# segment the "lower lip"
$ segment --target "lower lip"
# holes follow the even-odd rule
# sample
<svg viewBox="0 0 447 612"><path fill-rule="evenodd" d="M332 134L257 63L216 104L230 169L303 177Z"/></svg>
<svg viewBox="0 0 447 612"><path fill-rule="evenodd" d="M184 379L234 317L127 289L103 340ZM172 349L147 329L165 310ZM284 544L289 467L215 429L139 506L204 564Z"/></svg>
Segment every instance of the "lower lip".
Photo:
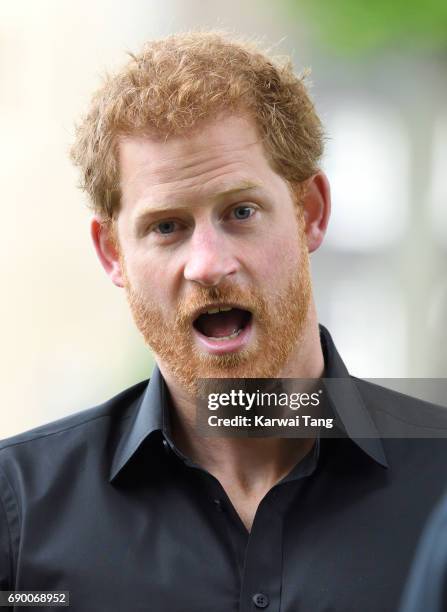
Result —
<svg viewBox="0 0 447 612"><path fill-rule="evenodd" d="M231 339L219 339L213 340L198 331L197 329L193 328L196 337L201 346L205 348L208 353L219 355L230 352L236 352L243 349L249 342L252 332L252 318L240 333L239 335Z"/></svg>

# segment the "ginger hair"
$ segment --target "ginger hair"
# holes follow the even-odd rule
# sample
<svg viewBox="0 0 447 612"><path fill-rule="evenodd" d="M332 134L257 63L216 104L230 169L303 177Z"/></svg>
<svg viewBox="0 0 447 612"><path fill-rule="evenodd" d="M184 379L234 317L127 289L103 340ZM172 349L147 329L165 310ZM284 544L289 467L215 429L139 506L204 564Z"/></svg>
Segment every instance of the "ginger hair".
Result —
<svg viewBox="0 0 447 612"><path fill-rule="evenodd" d="M119 160L119 141L121 136L144 135L160 138L184 134L222 113L244 113L253 118L263 142L266 154L273 169L291 185L301 184L318 170L318 163L323 151L323 129L305 85L306 72L296 76L290 59L273 58L262 52L254 43L234 38L219 32L191 32L172 35L163 39L146 42L139 54L130 55L131 59L122 69L111 75L107 75L101 87L93 96L88 111L76 128L76 138L71 151L71 158L81 171L81 187L88 193L92 209L106 222L116 220L120 205Z"/></svg>

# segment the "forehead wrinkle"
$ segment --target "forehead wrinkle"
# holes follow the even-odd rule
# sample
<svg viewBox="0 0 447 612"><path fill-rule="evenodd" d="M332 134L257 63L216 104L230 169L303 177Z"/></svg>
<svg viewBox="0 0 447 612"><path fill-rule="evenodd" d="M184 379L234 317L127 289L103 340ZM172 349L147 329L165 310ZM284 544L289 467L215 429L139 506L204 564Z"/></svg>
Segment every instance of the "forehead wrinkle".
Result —
<svg viewBox="0 0 447 612"><path fill-rule="evenodd" d="M221 142L216 144L190 143L182 138L179 144L173 142L169 148L169 140L167 147L156 151L156 161L148 150L142 159L134 160L135 168L129 174L129 165L126 164L126 182L131 185L140 179L149 178L163 174L175 173L176 177L183 178L184 174L188 174L191 169L195 169L198 173L204 173L210 165L222 166L225 162L225 158L229 155L233 161L237 158L243 162L244 154L250 149L258 145L262 146L262 142L256 137L240 144ZM132 143L145 142L146 138L140 137L129 139L122 139L121 146L125 148L130 145L130 153L132 156ZM122 164L124 151L122 147L120 153L120 165Z"/></svg>
<svg viewBox="0 0 447 612"><path fill-rule="evenodd" d="M253 176L253 169L251 165L244 169L240 167L248 164L239 164L232 159L225 164L217 167L203 169L199 174L183 178L176 173L174 179L169 176L165 178L157 173L152 173L152 177L157 176L157 182L151 183L145 186L142 179L142 189L138 199L147 201L156 200L162 204L164 200L176 200L180 203L183 201L203 199L209 200L224 196L232 191L259 188L263 188L263 183L256 172ZM150 178L146 173L146 178Z"/></svg>

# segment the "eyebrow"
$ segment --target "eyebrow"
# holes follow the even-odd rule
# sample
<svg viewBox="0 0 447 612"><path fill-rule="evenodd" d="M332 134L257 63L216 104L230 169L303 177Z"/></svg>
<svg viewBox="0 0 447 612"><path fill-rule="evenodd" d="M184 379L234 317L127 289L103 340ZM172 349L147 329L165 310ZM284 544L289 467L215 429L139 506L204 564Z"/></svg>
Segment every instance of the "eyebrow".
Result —
<svg viewBox="0 0 447 612"><path fill-rule="evenodd" d="M189 207L189 203L173 205L168 203L166 204L158 204L154 207L147 205L140 211L136 214L135 223L138 225L143 220L151 216L156 216L161 213L169 212L173 213L179 210ZM244 181L235 185L230 185L226 187L223 186L221 191L212 195L211 199L215 200L235 194L264 188L261 184L257 184L250 181Z"/></svg>
<svg viewBox="0 0 447 612"><path fill-rule="evenodd" d="M245 181L235 186L230 186L222 191L221 191L214 196L216 198L234 193L249 190L257 189L263 186L260 184L253 183L249 181Z"/></svg>

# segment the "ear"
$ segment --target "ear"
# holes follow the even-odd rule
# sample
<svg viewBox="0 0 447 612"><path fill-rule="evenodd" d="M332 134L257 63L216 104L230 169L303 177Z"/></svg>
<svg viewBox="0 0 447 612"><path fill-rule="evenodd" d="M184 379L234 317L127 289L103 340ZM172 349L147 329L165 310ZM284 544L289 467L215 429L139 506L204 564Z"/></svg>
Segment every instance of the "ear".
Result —
<svg viewBox="0 0 447 612"><path fill-rule="evenodd" d="M311 253L318 249L322 242L326 232L329 220L331 207L330 186L326 176L321 170L306 181L304 193L301 199L302 203L305 223L305 232L307 239L309 253Z"/></svg>
<svg viewBox="0 0 447 612"><path fill-rule="evenodd" d="M125 284L118 249L112 233L113 231L111 223L106 222L96 215L91 219L91 235L97 255L104 269L109 277L115 285L122 288Z"/></svg>

